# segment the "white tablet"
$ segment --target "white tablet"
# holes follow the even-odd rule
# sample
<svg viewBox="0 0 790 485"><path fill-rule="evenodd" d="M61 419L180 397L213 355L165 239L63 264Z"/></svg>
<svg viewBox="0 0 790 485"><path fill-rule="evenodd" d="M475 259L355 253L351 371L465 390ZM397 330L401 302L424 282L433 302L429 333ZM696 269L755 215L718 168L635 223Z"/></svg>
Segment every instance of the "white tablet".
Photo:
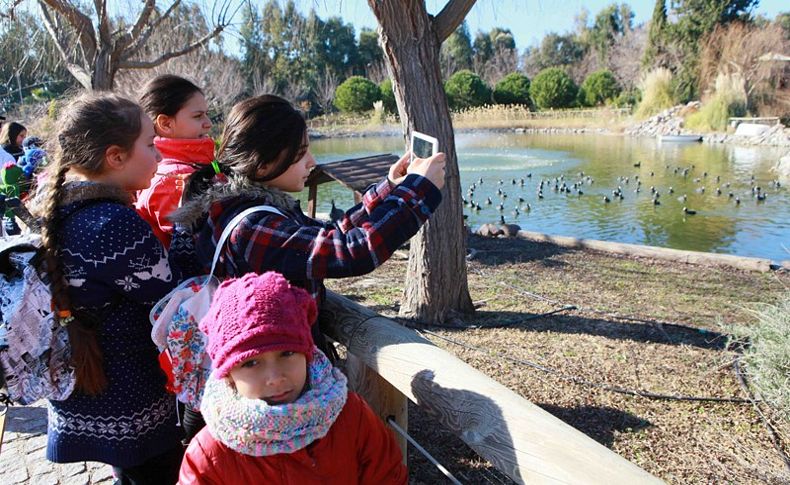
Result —
<svg viewBox="0 0 790 485"><path fill-rule="evenodd" d="M414 157L421 158L428 158L438 152L438 140L435 138L413 130L411 141L411 151Z"/></svg>

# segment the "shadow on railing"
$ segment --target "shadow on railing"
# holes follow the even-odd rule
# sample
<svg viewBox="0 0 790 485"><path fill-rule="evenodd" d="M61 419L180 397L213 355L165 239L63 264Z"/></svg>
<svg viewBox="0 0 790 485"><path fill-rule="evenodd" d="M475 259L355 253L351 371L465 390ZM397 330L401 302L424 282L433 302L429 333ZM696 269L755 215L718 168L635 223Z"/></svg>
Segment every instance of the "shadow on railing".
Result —
<svg viewBox="0 0 790 485"><path fill-rule="evenodd" d="M329 291L321 316L322 327L330 337L346 346L349 352L348 365L349 380L352 389L364 396L381 417L394 416L401 427L407 430L407 398L462 440L499 470L518 483L604 483L608 485L640 483L663 483L658 479L592 439L441 349L415 332L348 299Z"/></svg>

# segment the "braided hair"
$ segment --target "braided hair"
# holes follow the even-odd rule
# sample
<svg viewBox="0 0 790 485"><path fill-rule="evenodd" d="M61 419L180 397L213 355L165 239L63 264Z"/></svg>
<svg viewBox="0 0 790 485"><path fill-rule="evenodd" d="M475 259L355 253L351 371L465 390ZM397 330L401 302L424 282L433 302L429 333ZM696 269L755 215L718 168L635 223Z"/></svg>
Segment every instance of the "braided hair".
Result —
<svg viewBox="0 0 790 485"><path fill-rule="evenodd" d="M72 362L76 375L76 389L87 395L96 395L106 389L107 381L102 362L102 355L98 340L99 324L87 317L79 318L72 314L72 308L60 255L59 236L62 222L57 209L64 195L64 184L69 171L73 170L88 177L102 173L106 152L113 145L126 151L131 150L141 132L143 111L136 103L115 94L82 94L70 102L60 119L54 162L48 167L49 173L48 181L40 196L41 236L46 273L49 277L56 317L61 323L67 325L72 353Z"/></svg>

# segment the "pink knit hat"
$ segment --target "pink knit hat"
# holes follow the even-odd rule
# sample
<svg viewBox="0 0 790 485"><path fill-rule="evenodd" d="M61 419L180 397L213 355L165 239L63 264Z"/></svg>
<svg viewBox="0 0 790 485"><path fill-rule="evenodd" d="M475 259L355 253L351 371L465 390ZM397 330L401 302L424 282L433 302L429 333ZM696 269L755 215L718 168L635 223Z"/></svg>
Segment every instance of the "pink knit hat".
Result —
<svg viewBox="0 0 790 485"><path fill-rule="evenodd" d="M307 291L290 285L280 273L268 272L261 275L249 273L240 278L227 279L217 288L208 312L198 325L208 338L207 350L212 360L214 371L218 377L225 377L234 366L259 353L275 350L286 350L300 352L310 358L314 344L310 328L317 316L316 303Z"/></svg>

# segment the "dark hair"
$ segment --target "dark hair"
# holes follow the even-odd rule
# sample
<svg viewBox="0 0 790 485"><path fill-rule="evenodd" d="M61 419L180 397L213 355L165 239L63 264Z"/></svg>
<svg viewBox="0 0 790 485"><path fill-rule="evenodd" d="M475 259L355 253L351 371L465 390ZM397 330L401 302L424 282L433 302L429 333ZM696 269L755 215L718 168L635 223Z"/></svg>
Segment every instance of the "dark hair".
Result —
<svg viewBox="0 0 790 485"><path fill-rule="evenodd" d="M189 100L196 93L204 94L201 89L193 83L186 79L175 75L165 74L156 77L152 79L145 85L139 98L141 106L152 120L155 120L158 115L174 116Z"/></svg>
<svg viewBox="0 0 790 485"><path fill-rule="evenodd" d="M0 145L6 145L19 146L16 142L17 136L22 132L27 130L22 124L15 122L10 122L2 125L2 128L0 128Z"/></svg>
<svg viewBox="0 0 790 485"><path fill-rule="evenodd" d="M88 175L101 173L106 151L112 146L118 146L125 150L131 150L142 129L141 119L143 112L139 105L128 99L112 94L87 94L75 98L65 109L59 121L60 130L58 134L54 162L49 167L49 177L43 192L38 212L42 219L41 236L47 273L50 279L54 306L58 312L72 311L68 290L61 261L58 234L61 224L57 208L64 194L63 187L67 173L72 167ZM107 381L102 362L103 358L98 342L99 322L91 318L77 318L73 321L64 320L68 330L74 368L76 373L76 389L88 395L97 395L106 388Z"/></svg>
<svg viewBox="0 0 790 485"><path fill-rule="evenodd" d="M217 158L224 173L241 175L253 181L264 182L272 180L282 174L302 157L306 151L305 142L307 127L303 116L286 100L274 95L261 95L240 102L233 106L226 121ZM209 165L202 168L191 175L185 187L183 200L188 200L192 197L206 190L215 174L213 167ZM257 175L260 169L267 166L272 168L264 178Z"/></svg>

